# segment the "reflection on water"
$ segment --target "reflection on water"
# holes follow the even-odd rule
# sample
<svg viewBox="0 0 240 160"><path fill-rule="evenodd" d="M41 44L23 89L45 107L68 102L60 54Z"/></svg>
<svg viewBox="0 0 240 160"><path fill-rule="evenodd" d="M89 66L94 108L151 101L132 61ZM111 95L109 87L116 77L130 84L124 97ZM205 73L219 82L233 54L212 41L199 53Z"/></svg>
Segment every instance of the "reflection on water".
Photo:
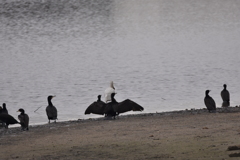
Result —
<svg viewBox="0 0 240 160"><path fill-rule="evenodd" d="M234 0L226 1L222 0L198 1L179 0L175 1L159 0L125 0L120 1L114 0L63 0L59 1L49 0L0 0L0 77L1 83L0 88L1 92L0 97L1 101L6 103L10 113L16 117L18 108L24 108L31 118L31 123L44 123L48 121L44 111L47 104L47 96L51 94L58 96L52 101L59 111L59 120L95 117L82 115L87 106L97 99L97 94L103 94L104 89L108 86L112 79L115 83L117 92L116 99L120 101L129 98L137 102L145 107L145 112L150 112L196 108L205 108L203 101L206 88L213 91L209 94L216 100L217 106L221 106L220 92L223 84L227 82L231 95L231 105L239 105L239 67L240 13L239 2Z"/></svg>

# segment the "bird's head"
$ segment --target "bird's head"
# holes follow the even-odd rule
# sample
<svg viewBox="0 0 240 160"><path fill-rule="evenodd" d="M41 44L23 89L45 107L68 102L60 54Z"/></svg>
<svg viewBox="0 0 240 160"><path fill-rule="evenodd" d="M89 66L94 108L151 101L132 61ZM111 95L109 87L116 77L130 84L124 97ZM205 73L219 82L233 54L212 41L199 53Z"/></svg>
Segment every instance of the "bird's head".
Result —
<svg viewBox="0 0 240 160"><path fill-rule="evenodd" d="M113 99L114 97L116 94L117 93L112 93L111 96Z"/></svg>
<svg viewBox="0 0 240 160"><path fill-rule="evenodd" d="M49 95L48 98L48 100L50 100L55 97L57 96Z"/></svg>
<svg viewBox="0 0 240 160"><path fill-rule="evenodd" d="M98 95L98 101L101 101L101 95Z"/></svg>
<svg viewBox="0 0 240 160"><path fill-rule="evenodd" d="M209 94L210 90L206 90L205 93L207 96Z"/></svg>
<svg viewBox="0 0 240 160"><path fill-rule="evenodd" d="M227 85L225 84L223 86L226 90Z"/></svg>
<svg viewBox="0 0 240 160"><path fill-rule="evenodd" d="M23 115L25 111L23 110L25 109L20 108L17 112L21 112Z"/></svg>
<svg viewBox="0 0 240 160"><path fill-rule="evenodd" d="M114 89L115 90L114 84L112 80L110 83L110 87Z"/></svg>

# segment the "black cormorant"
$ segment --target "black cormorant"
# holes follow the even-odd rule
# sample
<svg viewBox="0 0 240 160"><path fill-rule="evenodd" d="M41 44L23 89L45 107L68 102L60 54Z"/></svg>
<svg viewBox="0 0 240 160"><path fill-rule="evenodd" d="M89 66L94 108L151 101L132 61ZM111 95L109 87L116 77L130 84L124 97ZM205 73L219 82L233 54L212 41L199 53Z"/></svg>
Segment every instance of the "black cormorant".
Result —
<svg viewBox="0 0 240 160"><path fill-rule="evenodd" d="M119 103L115 100L114 95L115 97L115 93L112 93L111 96L111 102L107 103L105 109L105 111L104 112L106 117L114 117L115 120L115 116L119 114L114 110L115 106L117 106Z"/></svg>
<svg viewBox="0 0 240 160"><path fill-rule="evenodd" d="M25 113L24 109L21 108L17 111L20 112L21 112L19 116L18 114L18 118L20 122L22 130L26 130L24 129L28 130L29 128L29 116Z"/></svg>
<svg viewBox="0 0 240 160"><path fill-rule="evenodd" d="M46 113L50 124L50 120L55 120L55 124L56 123L57 115L57 110L55 106L54 107L51 101L53 97L56 97L51 95L50 96L49 95L47 99L48 101L48 106L46 108Z"/></svg>
<svg viewBox="0 0 240 160"><path fill-rule="evenodd" d="M98 95L98 100L94 102L85 110L85 114L91 114L91 113L95 114L104 115L104 109L105 111L106 102L105 104L102 100L101 102L101 95Z"/></svg>
<svg viewBox="0 0 240 160"><path fill-rule="evenodd" d="M112 99L110 103L107 103L105 111L106 116L109 117L114 117L115 120L115 116L120 114L121 113L127 112L130 111L143 111L144 109L143 107L133 101L129 99L127 99L119 103L115 100L114 95L115 97L115 93L112 93L111 95L111 99Z"/></svg>
<svg viewBox="0 0 240 160"><path fill-rule="evenodd" d="M8 114L8 110L6 108L6 104L4 102L2 105L3 109L2 107L2 113Z"/></svg>
<svg viewBox="0 0 240 160"><path fill-rule="evenodd" d="M227 91L227 86L225 83L223 86L224 88L221 92L221 96L223 101L222 106L223 107L229 107L230 105L230 94L228 90Z"/></svg>
<svg viewBox="0 0 240 160"><path fill-rule="evenodd" d="M0 120L1 125L2 123L1 127L4 126L4 122L3 122ZM2 107L0 105L0 115L2 112Z"/></svg>
<svg viewBox="0 0 240 160"><path fill-rule="evenodd" d="M210 90L206 90L205 92L205 96L204 101L207 108L209 112L216 112L216 104L213 98L209 96L209 94Z"/></svg>

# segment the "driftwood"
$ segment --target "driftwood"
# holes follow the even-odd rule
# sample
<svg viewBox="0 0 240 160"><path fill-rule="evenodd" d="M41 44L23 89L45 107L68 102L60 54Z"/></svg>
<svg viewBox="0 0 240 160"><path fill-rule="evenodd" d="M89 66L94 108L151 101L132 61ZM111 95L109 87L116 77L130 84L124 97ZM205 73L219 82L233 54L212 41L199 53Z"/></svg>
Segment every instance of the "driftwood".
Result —
<svg viewBox="0 0 240 160"><path fill-rule="evenodd" d="M229 151L240 150L240 145L236 145L232 146L229 146L227 150ZM229 154L229 157L240 157L240 152L238 153L233 153Z"/></svg>
<svg viewBox="0 0 240 160"><path fill-rule="evenodd" d="M228 151L236 150L240 150L240 145L233 145L235 146L230 146L228 147Z"/></svg>
<svg viewBox="0 0 240 160"><path fill-rule="evenodd" d="M229 157L240 157L240 153L231 153L233 154L229 154Z"/></svg>
<svg viewBox="0 0 240 160"><path fill-rule="evenodd" d="M37 108L34 112L35 112L43 106L41 106Z"/></svg>

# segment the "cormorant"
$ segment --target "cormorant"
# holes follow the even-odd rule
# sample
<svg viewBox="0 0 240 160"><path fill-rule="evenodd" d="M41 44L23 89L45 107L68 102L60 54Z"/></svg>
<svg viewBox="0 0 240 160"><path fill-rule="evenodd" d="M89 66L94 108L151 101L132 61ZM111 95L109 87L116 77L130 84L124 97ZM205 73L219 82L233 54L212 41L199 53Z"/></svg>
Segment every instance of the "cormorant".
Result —
<svg viewBox="0 0 240 160"><path fill-rule="evenodd" d="M230 94L228 90L227 91L227 86L225 83L223 86L224 88L221 92L221 96L223 101L222 106L223 107L229 107L230 105Z"/></svg>
<svg viewBox="0 0 240 160"><path fill-rule="evenodd" d="M115 93L115 88L113 84L113 81L110 82L110 87L109 87L104 91L105 101L106 103L111 102L111 94L114 93Z"/></svg>
<svg viewBox="0 0 240 160"><path fill-rule="evenodd" d="M46 108L46 113L50 124L50 120L55 120L55 124L56 123L57 115L57 110L55 106L54 107L51 101L53 97L56 97L51 95L50 96L49 95L47 99L48 101L48 106Z"/></svg>
<svg viewBox="0 0 240 160"><path fill-rule="evenodd" d="M210 90L206 90L205 92L205 96L204 101L207 108L209 112L216 112L216 104L213 98L209 96L209 94Z"/></svg>
<svg viewBox="0 0 240 160"><path fill-rule="evenodd" d="M115 107L113 106L117 106L119 103L115 100L114 95L115 97L115 93L112 93L111 96L111 102L107 103L104 111L106 117L114 117L115 120L115 116L119 114L114 110Z"/></svg>
<svg viewBox="0 0 240 160"><path fill-rule="evenodd" d="M4 122L5 124L5 128L8 128L8 125L11 124L19 124L19 122L14 118L10 115L9 114L1 113L0 116L0 121Z"/></svg>
<svg viewBox="0 0 240 160"><path fill-rule="evenodd" d="M115 93L112 93L111 96L111 102L106 105L105 113L107 117L114 117L115 120L115 116L120 114L121 113L127 112L130 111L143 111L144 109L143 107L133 101L129 99L127 99L119 103L115 100L114 95L115 97Z"/></svg>
<svg viewBox="0 0 240 160"><path fill-rule="evenodd" d="M20 122L22 130L26 130L24 129L29 130L28 126L29 128L29 116L25 113L24 109L20 108L17 112L21 112L18 116L18 118Z"/></svg>
<svg viewBox="0 0 240 160"><path fill-rule="evenodd" d="M98 100L94 102L85 110L85 114L91 114L91 113L95 114L104 115L104 112L106 104L102 101L101 100L101 95L98 95Z"/></svg>
<svg viewBox="0 0 240 160"><path fill-rule="evenodd" d="M6 108L6 104L4 102L2 105L3 109L2 107L2 113L8 114L8 110Z"/></svg>
<svg viewBox="0 0 240 160"><path fill-rule="evenodd" d="M0 115L2 112L2 107L0 105ZM3 125L0 127L4 126L4 121L3 123L0 119L0 123Z"/></svg>

